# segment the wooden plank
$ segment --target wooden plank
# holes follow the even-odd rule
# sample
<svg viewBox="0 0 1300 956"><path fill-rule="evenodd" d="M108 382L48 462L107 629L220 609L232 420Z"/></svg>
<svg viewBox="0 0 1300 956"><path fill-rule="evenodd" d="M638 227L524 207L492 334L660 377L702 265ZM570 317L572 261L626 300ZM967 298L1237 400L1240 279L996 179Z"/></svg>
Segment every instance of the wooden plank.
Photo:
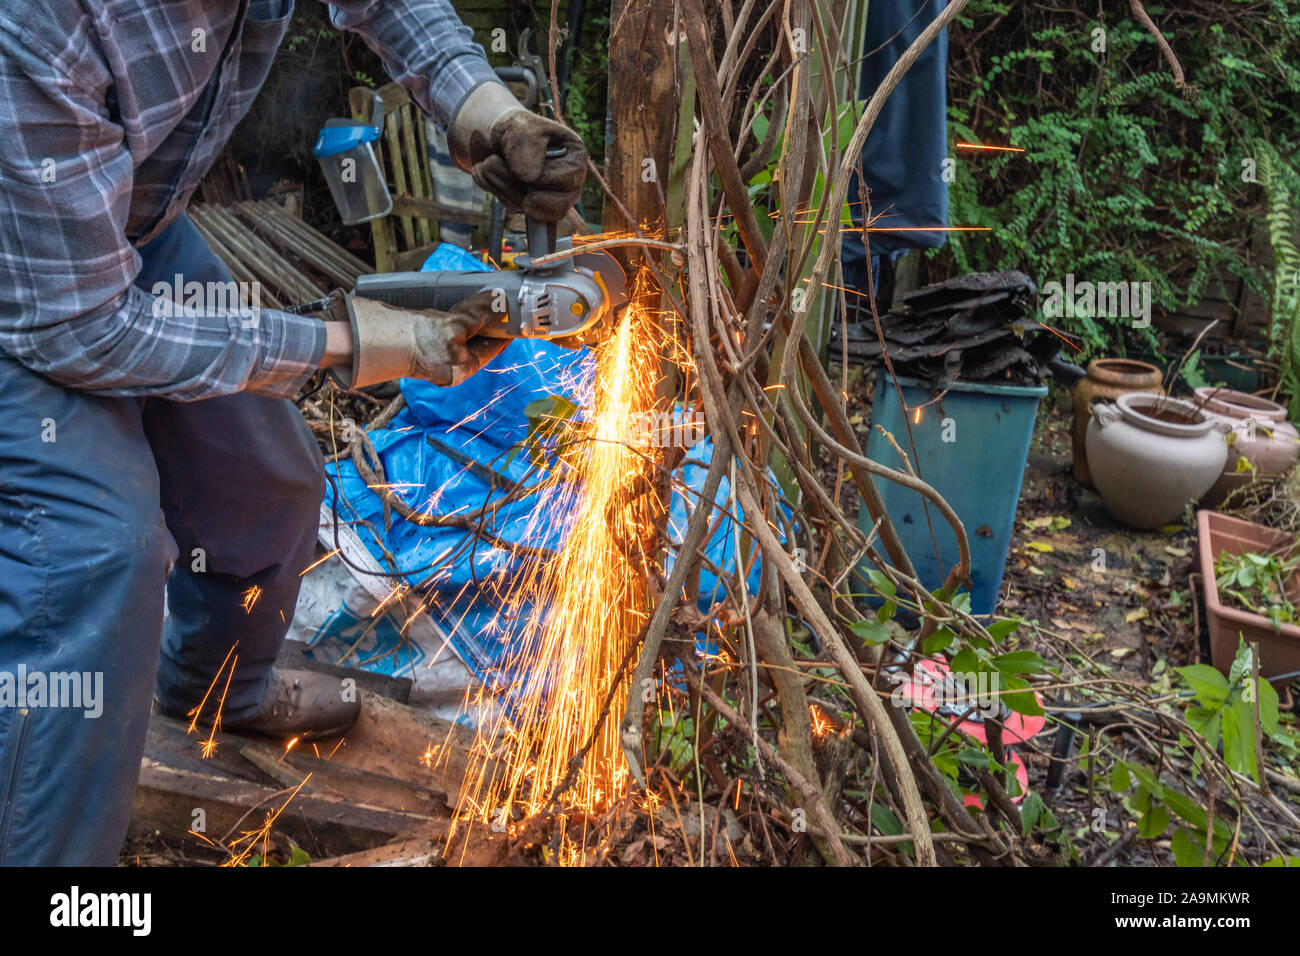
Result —
<svg viewBox="0 0 1300 956"><path fill-rule="evenodd" d="M412 105L408 104L400 110L401 122L400 127L405 163L408 173L410 195L416 198L430 198L427 182L427 157L422 157L417 148L414 127L420 121L419 116ZM417 236L415 242L427 244L432 242L429 220L424 217L414 219Z"/></svg>
<svg viewBox="0 0 1300 956"><path fill-rule="evenodd" d="M318 758L304 751L293 750L287 754L251 740L240 747L239 754L282 786L295 787L306 780L302 792L343 799L353 805L382 809L433 818L450 817L446 792L430 790L408 782Z"/></svg>
<svg viewBox="0 0 1300 956"><path fill-rule="evenodd" d="M475 733L471 730L434 717L429 714L384 698L366 695L362 697L362 712L358 720L342 739L342 743L333 753L331 761L412 783L422 788L447 792L449 802L455 805L469 761L469 751L475 744ZM334 742L322 742L317 746L322 754L331 752Z"/></svg>
<svg viewBox="0 0 1300 956"><path fill-rule="evenodd" d="M441 849L435 837L443 835L441 831L435 834L400 840L368 850L313 862L308 866L317 867L410 867L434 865L441 857Z"/></svg>
<svg viewBox="0 0 1300 956"><path fill-rule="evenodd" d="M394 258L397 252L395 231L390 217L386 216L370 220L376 263L376 271L382 273L392 271ZM371 90L363 87L354 87L349 92L349 102L354 120L369 121L372 113ZM377 140L372 144L380 170L385 169L382 142ZM381 100L385 97L385 88L380 88ZM389 107L385 104L386 112Z"/></svg>
<svg viewBox="0 0 1300 956"><path fill-rule="evenodd" d="M206 838L223 843L262 825L268 815L282 809L275 821L273 831L289 836L315 858L355 852L386 843L397 835L435 825L437 821L426 816L355 806L336 798L300 793L291 799L283 788L268 787L216 772L206 773L166 766L144 758L131 816L138 825L150 828L172 840L202 844L190 831L198 817L203 819Z"/></svg>
<svg viewBox="0 0 1300 956"><path fill-rule="evenodd" d="M397 195L410 195L403 154L399 138L399 129L402 113L398 111L385 116L384 135L387 142L394 189ZM409 249L416 245L414 230L414 218L408 215L398 215L395 210L391 215L397 217L401 228L401 235L405 241L405 247Z"/></svg>
<svg viewBox="0 0 1300 956"><path fill-rule="evenodd" d="M393 215L399 214L469 223L475 225L490 222L491 213L479 210L465 210L448 206L434 199L424 197L402 196L393 196Z"/></svg>
<svg viewBox="0 0 1300 956"><path fill-rule="evenodd" d="M675 37L674 0L615 0L610 22L618 28L609 42L609 128L606 145L605 176L612 193L620 198L634 221L629 221L615 203L607 199L602 217L604 231L623 231L643 226L650 232L662 231L668 222L663 183L671 167L677 104L674 87L677 45L669 42L670 35ZM634 247L611 250L631 276L642 254ZM655 177L647 181L645 160L653 160Z"/></svg>

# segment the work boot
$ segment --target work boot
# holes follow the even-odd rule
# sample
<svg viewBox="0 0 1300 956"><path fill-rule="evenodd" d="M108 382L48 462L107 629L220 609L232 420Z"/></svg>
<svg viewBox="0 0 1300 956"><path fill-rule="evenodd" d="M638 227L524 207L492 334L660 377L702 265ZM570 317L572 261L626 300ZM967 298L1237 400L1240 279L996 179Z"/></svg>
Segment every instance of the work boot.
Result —
<svg viewBox="0 0 1300 956"><path fill-rule="evenodd" d="M286 740L295 737L305 741L340 735L354 723L360 712L360 704L355 691L347 695L353 700L347 700L340 679L326 674L307 670L273 668L269 676L265 696L256 712L236 720L222 720L221 730ZM204 714L199 717L199 724L211 725L211 715Z"/></svg>

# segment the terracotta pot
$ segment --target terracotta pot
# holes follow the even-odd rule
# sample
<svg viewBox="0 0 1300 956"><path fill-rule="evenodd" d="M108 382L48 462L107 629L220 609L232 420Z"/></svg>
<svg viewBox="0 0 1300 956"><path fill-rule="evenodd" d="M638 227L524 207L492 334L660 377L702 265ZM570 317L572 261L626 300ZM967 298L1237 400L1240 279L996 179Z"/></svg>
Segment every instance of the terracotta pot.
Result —
<svg viewBox="0 0 1300 956"><path fill-rule="evenodd" d="M1205 506L1213 507L1222 502L1231 492L1248 484L1256 477L1273 477L1283 475L1292 468L1300 455L1300 432L1286 420L1286 409L1278 403L1243 392L1206 386L1195 389L1196 401L1206 412L1227 423L1232 430L1227 461L1223 473L1203 499ZM1244 457L1254 470L1238 471L1238 461Z"/></svg>
<svg viewBox="0 0 1300 956"><path fill-rule="evenodd" d="M1090 418L1089 409L1096 401L1117 399L1121 395L1134 392L1162 394L1161 373L1156 366L1135 360L1112 358L1094 359L1088 366L1086 377L1077 384L1072 395L1074 419L1072 439L1073 457L1073 476L1080 482L1091 487L1092 483L1085 448L1086 434Z"/></svg>
<svg viewBox="0 0 1300 956"><path fill-rule="evenodd" d="M1194 390L1198 404L1216 413L1241 418L1252 416L1259 420L1286 422L1287 409L1281 404L1247 392L1212 386L1202 386Z"/></svg>
<svg viewBox="0 0 1300 956"><path fill-rule="evenodd" d="M1224 551L1234 556L1249 552L1285 551L1294 546L1295 537L1286 533L1208 510L1200 510L1198 514L1198 549L1213 664L1226 675L1230 671L1240 640L1260 645L1260 675L1271 680L1300 669L1300 626L1284 623L1277 628L1264 616L1241 607L1234 601L1223 602L1218 591L1214 563ZM1294 578L1283 587L1294 603L1299 583ZM1288 677L1273 683L1279 693L1285 693L1293 678Z"/></svg>
<svg viewBox="0 0 1300 956"><path fill-rule="evenodd" d="M1224 434L1228 427L1188 401L1144 393L1132 393L1120 396L1113 405L1094 405L1085 440L1090 472L1108 510L1115 519L1134 527L1148 529L1167 524L1179 517L1188 503L1207 492L1223 471L1228 452Z"/></svg>

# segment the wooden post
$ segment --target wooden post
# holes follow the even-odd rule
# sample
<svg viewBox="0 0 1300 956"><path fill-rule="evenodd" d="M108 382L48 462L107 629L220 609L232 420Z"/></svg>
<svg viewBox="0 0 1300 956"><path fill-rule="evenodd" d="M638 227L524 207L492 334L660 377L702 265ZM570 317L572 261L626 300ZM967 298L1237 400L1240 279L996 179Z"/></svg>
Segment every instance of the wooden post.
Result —
<svg viewBox="0 0 1300 956"><path fill-rule="evenodd" d="M661 232L669 223L666 181L671 165L678 110L675 78L677 57L673 0L615 0L611 16L608 95L609 125L606 140L605 177L610 189L622 205L607 196L603 213L604 231L641 230L648 232ZM615 253L629 269L639 264L641 253L632 246Z"/></svg>
<svg viewBox="0 0 1300 956"><path fill-rule="evenodd" d="M609 49L608 115L604 174L612 197L606 196L601 223L605 232L631 231L671 238L684 219L684 170L688 156L693 114L694 90L682 33L674 19L675 0L613 0ZM648 274L631 287L635 305L654 313L663 313L662 292ZM664 342L660 396L670 401L677 393L678 384L671 341ZM632 284L642 272L647 251L631 246L613 249ZM657 257L662 273L671 276L677 271L666 254ZM665 318L666 339L674 334L673 323Z"/></svg>

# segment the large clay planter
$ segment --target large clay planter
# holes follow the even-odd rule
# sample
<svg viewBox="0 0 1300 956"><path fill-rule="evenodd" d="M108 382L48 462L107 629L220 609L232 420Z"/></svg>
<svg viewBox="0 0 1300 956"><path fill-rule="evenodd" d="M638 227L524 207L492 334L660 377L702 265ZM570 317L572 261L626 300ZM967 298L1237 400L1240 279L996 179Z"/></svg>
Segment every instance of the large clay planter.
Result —
<svg viewBox="0 0 1300 956"><path fill-rule="evenodd" d="M1167 524L1179 517L1188 503L1206 493L1222 473L1228 452L1223 433L1228 427L1189 402L1151 394L1133 393L1120 396L1113 405L1094 405L1086 436L1086 450L1090 472L1108 511L1120 522L1146 530Z"/></svg>
<svg viewBox="0 0 1300 956"><path fill-rule="evenodd" d="M1276 477L1284 474L1292 468L1300 455L1300 432L1286 420L1286 408L1277 403L1245 392L1207 386L1195 389L1196 404L1232 427L1233 437L1223 473L1203 499L1203 504L1209 507L1217 506L1233 491L1246 485L1255 477ZM1238 459L1244 457L1255 471L1237 471Z"/></svg>
<svg viewBox="0 0 1300 956"><path fill-rule="evenodd" d="M1222 599L1217 588L1215 562L1223 552L1236 556L1245 553L1288 552L1296 545L1294 536L1256 524L1208 510L1199 510L1198 515L1198 547L1213 665L1225 674L1229 674L1240 640L1260 645L1260 675L1275 682L1274 687L1283 694L1294 678L1275 679L1300 670L1300 625L1283 623L1276 627L1264 616L1242 607L1235 601ZM1295 576L1283 585L1289 599L1296 601L1300 583Z"/></svg>
<svg viewBox="0 0 1300 956"><path fill-rule="evenodd" d="M1123 394L1136 392L1162 394L1161 373L1156 366L1135 360L1112 358L1094 359L1088 366L1086 377L1077 384L1071 397L1074 416L1072 440L1074 477L1084 485L1093 486L1085 449L1085 440L1090 418L1089 408L1099 400L1113 401Z"/></svg>

